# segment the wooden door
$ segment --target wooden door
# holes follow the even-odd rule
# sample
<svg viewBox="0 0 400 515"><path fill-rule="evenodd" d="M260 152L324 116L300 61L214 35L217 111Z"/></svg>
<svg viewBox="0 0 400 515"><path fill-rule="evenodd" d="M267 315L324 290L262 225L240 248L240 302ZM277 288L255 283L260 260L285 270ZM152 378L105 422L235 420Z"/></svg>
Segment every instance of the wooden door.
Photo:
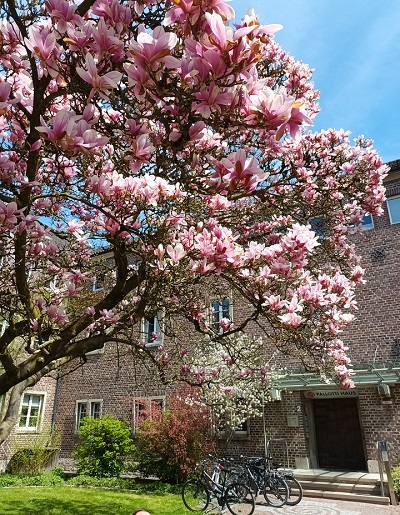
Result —
<svg viewBox="0 0 400 515"><path fill-rule="evenodd" d="M344 398L340 399L317 399L313 400L313 406L319 467L323 468L345 470L366 470L365 456L358 411L357 399L353 398Z"/></svg>

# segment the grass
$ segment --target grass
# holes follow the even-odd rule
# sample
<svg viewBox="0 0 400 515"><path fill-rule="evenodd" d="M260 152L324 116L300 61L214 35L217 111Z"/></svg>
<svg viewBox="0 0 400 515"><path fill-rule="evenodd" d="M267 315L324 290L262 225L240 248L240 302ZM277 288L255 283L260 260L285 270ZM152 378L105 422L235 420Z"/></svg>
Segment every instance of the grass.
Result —
<svg viewBox="0 0 400 515"><path fill-rule="evenodd" d="M133 511L141 507L156 515L181 515L189 512L185 508L179 495L168 494L158 495L100 489L92 489L63 486L61 487L24 487L0 488L0 515L131 515Z"/></svg>

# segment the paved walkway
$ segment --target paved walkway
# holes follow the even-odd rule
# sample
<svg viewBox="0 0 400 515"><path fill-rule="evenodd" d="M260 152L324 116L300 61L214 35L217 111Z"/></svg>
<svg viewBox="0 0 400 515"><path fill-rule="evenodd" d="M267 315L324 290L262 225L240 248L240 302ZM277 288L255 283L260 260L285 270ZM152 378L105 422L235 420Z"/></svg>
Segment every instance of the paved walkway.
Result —
<svg viewBox="0 0 400 515"><path fill-rule="evenodd" d="M400 506L391 506L377 505L369 503L365 503L345 501L341 501L317 498L303 498L301 502L295 506L284 506L280 508L272 508L258 503L255 510L254 515L400 515Z"/></svg>

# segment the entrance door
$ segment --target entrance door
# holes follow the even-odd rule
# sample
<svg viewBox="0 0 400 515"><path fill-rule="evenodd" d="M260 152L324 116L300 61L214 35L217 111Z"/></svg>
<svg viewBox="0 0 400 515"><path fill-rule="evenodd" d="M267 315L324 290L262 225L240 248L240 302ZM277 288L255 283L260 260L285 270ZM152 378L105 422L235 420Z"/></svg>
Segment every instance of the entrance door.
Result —
<svg viewBox="0 0 400 515"><path fill-rule="evenodd" d="M351 398L344 398L340 399L313 399L313 405L319 467L324 468L344 470L366 470L366 464L358 412L357 399Z"/></svg>

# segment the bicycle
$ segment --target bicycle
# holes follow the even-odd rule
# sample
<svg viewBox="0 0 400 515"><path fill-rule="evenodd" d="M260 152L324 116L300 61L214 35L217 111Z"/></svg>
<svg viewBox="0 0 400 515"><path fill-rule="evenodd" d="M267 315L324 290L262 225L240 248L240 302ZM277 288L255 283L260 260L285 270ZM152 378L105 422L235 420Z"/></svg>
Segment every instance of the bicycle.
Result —
<svg viewBox="0 0 400 515"><path fill-rule="evenodd" d="M182 488L182 499L184 504L190 511L195 512L206 511L210 504L212 510L218 506L219 512L223 513L225 506L232 515L252 515L255 508L255 500L248 486L242 483L232 480L233 477L231 468L224 467L221 463L222 460L214 459L212 473L210 474L207 469L208 460L204 460L197 465L196 470L197 476L185 482Z"/></svg>
<svg viewBox="0 0 400 515"><path fill-rule="evenodd" d="M289 496L289 487L284 479L277 470L271 468L269 465L271 458L257 457L243 457L243 471L238 480L245 483L256 497L261 493L264 497L268 505L275 507L280 507L287 503Z"/></svg>
<svg viewBox="0 0 400 515"><path fill-rule="evenodd" d="M277 462L272 462L272 468L277 471L278 474L282 476L286 483L288 487L289 491L289 496L286 504L290 506L294 506L298 504L302 500L303 496L303 489L299 481L295 478L292 470L282 469L278 468L282 465Z"/></svg>

